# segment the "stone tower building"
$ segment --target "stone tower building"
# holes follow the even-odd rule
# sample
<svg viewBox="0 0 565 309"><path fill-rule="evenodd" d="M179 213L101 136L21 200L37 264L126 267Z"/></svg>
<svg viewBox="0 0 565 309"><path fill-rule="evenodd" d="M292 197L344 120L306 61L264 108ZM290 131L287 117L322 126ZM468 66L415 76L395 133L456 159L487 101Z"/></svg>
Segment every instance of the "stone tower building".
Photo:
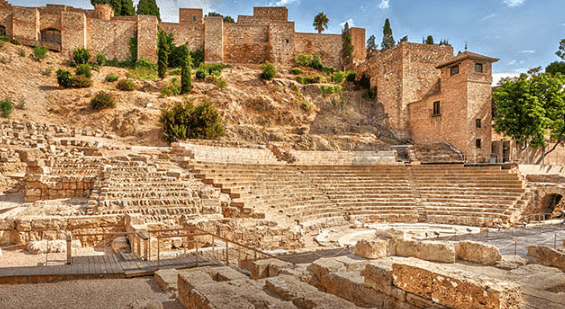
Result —
<svg viewBox="0 0 565 309"><path fill-rule="evenodd" d="M467 160L473 162L486 162L490 161L492 130L491 124L492 88L492 63L499 60L469 52L464 52L454 58L452 46L441 46L403 42L397 46L381 51L359 67L358 73L370 78L371 87L377 87L377 101L383 105L388 116L390 126L398 138L410 138L417 143L429 143L448 142L465 154Z"/></svg>

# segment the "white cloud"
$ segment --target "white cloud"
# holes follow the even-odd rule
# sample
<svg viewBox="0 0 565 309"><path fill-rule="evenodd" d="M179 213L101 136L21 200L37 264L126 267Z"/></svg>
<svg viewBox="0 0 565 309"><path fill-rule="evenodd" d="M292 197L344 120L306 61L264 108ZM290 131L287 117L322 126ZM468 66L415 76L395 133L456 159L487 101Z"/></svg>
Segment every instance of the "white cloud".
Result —
<svg viewBox="0 0 565 309"><path fill-rule="evenodd" d="M484 21L492 18L496 16L497 15L493 13L493 14L487 16L481 19L481 21Z"/></svg>
<svg viewBox="0 0 565 309"><path fill-rule="evenodd" d="M517 60L513 59L515 60L511 60L508 64L509 65L516 65L517 64Z"/></svg>
<svg viewBox="0 0 565 309"><path fill-rule="evenodd" d="M516 73L494 73L492 74L493 80L491 86L497 86L497 85L502 78L511 78L520 76L520 74Z"/></svg>
<svg viewBox="0 0 565 309"><path fill-rule="evenodd" d="M274 6L286 6L287 4L291 4L295 3L300 4L300 0L281 0L275 3L274 2ZM273 6L272 2L271 5L272 6Z"/></svg>
<svg viewBox="0 0 565 309"><path fill-rule="evenodd" d="M524 50L520 51L517 53L522 53L533 54L537 52L534 50Z"/></svg>
<svg viewBox="0 0 565 309"><path fill-rule="evenodd" d="M509 7L514 7L522 5L526 0L504 0L503 2Z"/></svg>
<svg viewBox="0 0 565 309"><path fill-rule="evenodd" d="M381 4L379 6L380 9L384 9L389 8L389 0L382 0Z"/></svg>
<svg viewBox="0 0 565 309"><path fill-rule="evenodd" d="M340 24L343 29L345 25L345 23L348 23L348 25L350 28L355 26L354 25L352 18L351 20L351 18L347 20Z"/></svg>

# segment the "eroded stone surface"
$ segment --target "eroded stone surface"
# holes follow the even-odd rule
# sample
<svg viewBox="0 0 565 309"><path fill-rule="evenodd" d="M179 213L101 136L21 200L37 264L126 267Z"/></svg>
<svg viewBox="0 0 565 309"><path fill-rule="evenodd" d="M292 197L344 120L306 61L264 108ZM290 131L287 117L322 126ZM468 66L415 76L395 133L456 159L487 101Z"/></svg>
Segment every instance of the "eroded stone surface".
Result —
<svg viewBox="0 0 565 309"><path fill-rule="evenodd" d="M487 244L471 241L461 241L456 245L457 253L457 258L462 260L485 265L489 265L491 266L502 260L502 256L498 248L493 245Z"/></svg>
<svg viewBox="0 0 565 309"><path fill-rule="evenodd" d="M359 240L355 246L355 254L364 258L372 259L376 259L384 257L391 255L390 245L390 241L382 239L363 239Z"/></svg>
<svg viewBox="0 0 565 309"><path fill-rule="evenodd" d="M528 247L528 256L534 257L538 259L545 265L556 267L563 269L565 269L565 253L555 250L548 246L535 245Z"/></svg>
<svg viewBox="0 0 565 309"><path fill-rule="evenodd" d="M454 246L452 243L443 241L424 241L402 240L397 240L395 243L395 251L397 256L409 257L413 257L429 261L449 263L455 263L455 259L456 255Z"/></svg>

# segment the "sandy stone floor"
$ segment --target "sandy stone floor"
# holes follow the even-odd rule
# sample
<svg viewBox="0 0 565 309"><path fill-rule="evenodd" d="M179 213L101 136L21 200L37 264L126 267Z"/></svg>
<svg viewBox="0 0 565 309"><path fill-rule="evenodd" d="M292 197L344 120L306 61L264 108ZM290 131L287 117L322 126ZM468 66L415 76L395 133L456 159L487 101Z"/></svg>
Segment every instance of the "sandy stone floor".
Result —
<svg viewBox="0 0 565 309"><path fill-rule="evenodd" d="M24 309L63 308L98 308L102 309L119 308L138 308L142 304L152 300L159 300L165 309L180 309L185 308L178 301L162 290L152 277L148 278L120 279L108 279L65 281L61 282L40 284L0 285L0 308Z"/></svg>

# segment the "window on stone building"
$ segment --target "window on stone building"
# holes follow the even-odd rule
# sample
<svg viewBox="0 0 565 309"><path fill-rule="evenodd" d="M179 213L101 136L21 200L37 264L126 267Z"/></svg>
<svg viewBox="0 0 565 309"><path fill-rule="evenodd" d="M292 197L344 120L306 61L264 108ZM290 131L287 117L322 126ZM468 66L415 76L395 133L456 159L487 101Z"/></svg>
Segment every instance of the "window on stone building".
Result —
<svg viewBox="0 0 565 309"><path fill-rule="evenodd" d="M49 29L45 29L41 31L41 41L44 42L48 43L61 44L61 33L59 30L50 28Z"/></svg>
<svg viewBox="0 0 565 309"><path fill-rule="evenodd" d="M481 128L481 119L476 119L476 128Z"/></svg>
<svg viewBox="0 0 565 309"><path fill-rule="evenodd" d="M476 63L475 66L475 72L483 73L483 64L479 63Z"/></svg>
<svg viewBox="0 0 565 309"><path fill-rule="evenodd" d="M288 39L286 39L286 43L289 44L290 42L290 40Z"/></svg>
<svg viewBox="0 0 565 309"><path fill-rule="evenodd" d="M481 139L476 139L476 148L481 148Z"/></svg>
<svg viewBox="0 0 565 309"><path fill-rule="evenodd" d="M0 36L6 36L6 27L1 25L0 26Z"/></svg>
<svg viewBox="0 0 565 309"><path fill-rule="evenodd" d="M437 116L441 114L440 101L437 101L433 103L433 109L432 116Z"/></svg>
<svg viewBox="0 0 565 309"><path fill-rule="evenodd" d="M456 66L451 67L450 71L451 75L451 76L459 74L459 67L458 65Z"/></svg>

